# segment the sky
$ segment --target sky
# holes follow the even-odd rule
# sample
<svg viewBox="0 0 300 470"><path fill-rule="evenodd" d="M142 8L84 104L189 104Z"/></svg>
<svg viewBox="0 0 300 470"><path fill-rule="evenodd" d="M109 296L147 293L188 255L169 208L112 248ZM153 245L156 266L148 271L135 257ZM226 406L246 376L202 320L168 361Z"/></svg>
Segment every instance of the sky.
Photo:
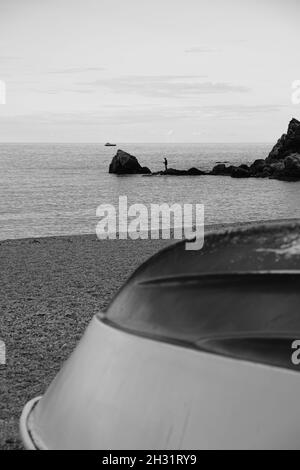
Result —
<svg viewBox="0 0 300 470"><path fill-rule="evenodd" d="M0 142L239 142L275 142L286 129L291 117L300 118L300 105L293 105L291 99L293 82L300 79L299 53L300 33L300 0L58 0L0 0L0 80L6 84L6 104L0 104Z"/></svg>

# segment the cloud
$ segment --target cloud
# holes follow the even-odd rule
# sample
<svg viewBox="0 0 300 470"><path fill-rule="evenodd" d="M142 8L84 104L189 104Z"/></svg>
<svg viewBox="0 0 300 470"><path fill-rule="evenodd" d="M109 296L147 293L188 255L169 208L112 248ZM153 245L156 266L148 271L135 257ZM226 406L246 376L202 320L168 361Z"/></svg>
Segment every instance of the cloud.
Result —
<svg viewBox="0 0 300 470"><path fill-rule="evenodd" d="M238 39L226 40L224 37L221 43L217 46L219 47L211 46L207 46L203 45L199 46L194 46L187 48L184 52L188 54L200 54L211 53L215 53L219 52L224 49L224 46L226 49L230 48L234 48L237 46L244 45L249 41L247 41L243 39Z"/></svg>
<svg viewBox="0 0 300 470"><path fill-rule="evenodd" d="M103 71L106 69L102 67L74 67L72 68L59 69L48 72L48 73L55 74L73 74L91 72L96 72Z"/></svg>
<svg viewBox="0 0 300 470"><path fill-rule="evenodd" d="M8 61L6 62L12 61L19 60L22 58L18 56L10 56L0 55L0 61Z"/></svg>
<svg viewBox="0 0 300 470"><path fill-rule="evenodd" d="M185 53L200 53L198 54L205 53L212 53L217 52L220 50L216 48L203 47L201 46L195 46L197 47L192 47L185 50Z"/></svg>
<svg viewBox="0 0 300 470"><path fill-rule="evenodd" d="M147 97L168 98L194 98L201 94L241 93L246 93L251 92L249 88L243 86L219 82L207 82L201 81L204 76L187 75L177 76L126 76L118 78L116 77L108 79L101 79L85 84L91 87L104 87L109 89L113 93L142 95Z"/></svg>
<svg viewBox="0 0 300 470"><path fill-rule="evenodd" d="M154 123L160 123L168 126L167 136L171 136L174 130L171 126L179 123L184 126L186 121L194 123L204 123L209 122L209 119L250 118L255 122L255 115L260 115L277 113L289 106L283 105L263 104L265 105L234 105L200 106L181 106L141 105L133 107L128 105L112 106L109 105L103 106L98 111L90 112L81 112L41 113L2 117L2 125L5 126L37 127L42 128L52 125L60 127L78 128L79 127L99 128L99 126L134 126L145 124L150 126Z"/></svg>
<svg viewBox="0 0 300 470"><path fill-rule="evenodd" d="M49 94L54 95L62 93L86 94L91 94L95 92L91 89L79 88L71 88L73 87L68 88L56 87L58 88L53 88L43 89L33 88L29 89L31 92L45 94Z"/></svg>
<svg viewBox="0 0 300 470"><path fill-rule="evenodd" d="M274 104L248 105L231 104L227 105L220 105L206 106L201 108L203 112L211 115L215 115L218 117L240 117L251 116L259 114L264 114L273 113L279 112L286 107L286 105Z"/></svg>

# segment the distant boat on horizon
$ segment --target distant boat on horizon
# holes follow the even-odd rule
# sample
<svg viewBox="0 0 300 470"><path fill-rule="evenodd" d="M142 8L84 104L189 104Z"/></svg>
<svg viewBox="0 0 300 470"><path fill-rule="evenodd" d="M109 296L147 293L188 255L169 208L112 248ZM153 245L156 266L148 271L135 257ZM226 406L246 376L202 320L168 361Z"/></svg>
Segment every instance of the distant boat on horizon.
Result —
<svg viewBox="0 0 300 470"><path fill-rule="evenodd" d="M113 144L108 142L104 144L106 145L104 146L116 146L116 144Z"/></svg>

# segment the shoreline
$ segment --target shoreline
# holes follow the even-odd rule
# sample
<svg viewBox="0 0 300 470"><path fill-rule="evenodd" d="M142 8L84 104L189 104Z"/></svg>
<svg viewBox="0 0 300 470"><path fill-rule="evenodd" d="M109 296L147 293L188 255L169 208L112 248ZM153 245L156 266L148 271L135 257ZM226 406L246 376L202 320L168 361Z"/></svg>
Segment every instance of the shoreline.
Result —
<svg viewBox="0 0 300 470"><path fill-rule="evenodd" d="M218 231L234 229L245 228L261 224L278 223L298 222L300 218L285 218L283 219L263 219L255 221L232 222L220 223L209 224L205 224L205 230L208 234L213 231ZM84 233L80 234L67 234L61 235L39 236L20 237L14 238L8 238L0 239L0 245L4 243L17 242L22 242L38 240L38 241L49 240L62 240L66 239L87 238L97 238L96 233ZM157 240L150 237L148 240L157 241L162 241L166 242L169 240L162 240L161 238ZM119 237L114 240L112 238L111 241L118 241ZM171 234L174 229L175 228L171 228ZM193 230L196 228L193 226ZM117 232L118 237L119 232Z"/></svg>
<svg viewBox="0 0 300 470"><path fill-rule="evenodd" d="M77 343L94 314L105 308L117 291L133 271L144 261L160 249L177 240L119 240L98 240L95 234L8 239L0 241L0 257L1 261L0 280L2 288L0 299L0 337L6 343L7 365L0 365L0 388L2 399L0 403L0 449L22 449L18 434L18 422L24 404L30 399L43 393ZM251 222L205 225L205 233L254 227L260 224L279 224L287 221L293 223L300 219L282 219Z"/></svg>

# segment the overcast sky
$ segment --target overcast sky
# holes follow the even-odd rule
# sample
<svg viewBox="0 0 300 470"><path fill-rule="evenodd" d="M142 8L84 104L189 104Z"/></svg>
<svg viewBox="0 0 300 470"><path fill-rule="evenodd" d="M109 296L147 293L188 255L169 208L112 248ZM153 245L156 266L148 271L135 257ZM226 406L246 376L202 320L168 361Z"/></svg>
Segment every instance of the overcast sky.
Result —
<svg viewBox="0 0 300 470"><path fill-rule="evenodd" d="M300 0L0 0L0 80L6 81L7 103L0 106L0 141L5 142L209 142L274 142L286 128L291 117L300 117L300 105L291 105L291 83L300 78L299 52L300 36Z"/></svg>

